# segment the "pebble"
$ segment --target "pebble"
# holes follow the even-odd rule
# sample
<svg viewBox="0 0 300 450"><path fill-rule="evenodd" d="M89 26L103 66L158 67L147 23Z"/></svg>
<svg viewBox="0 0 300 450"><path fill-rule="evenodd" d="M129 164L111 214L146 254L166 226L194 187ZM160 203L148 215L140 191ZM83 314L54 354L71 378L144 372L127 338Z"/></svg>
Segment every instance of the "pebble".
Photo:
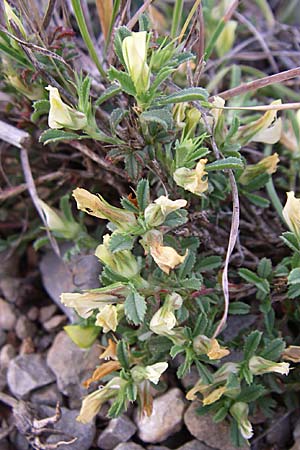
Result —
<svg viewBox="0 0 300 450"><path fill-rule="evenodd" d="M182 392L177 388L173 388L166 393L154 399L153 404L153 411L151 417L136 415L136 423L139 431L138 434L141 440L145 442L154 443L161 442L168 438L168 437L181 429L183 415L185 408L185 403Z"/></svg>
<svg viewBox="0 0 300 450"><path fill-rule="evenodd" d="M193 387L198 381L200 377L199 374L198 370L193 366L190 370L181 380L181 382L186 391Z"/></svg>
<svg viewBox="0 0 300 450"><path fill-rule="evenodd" d="M56 406L57 402L62 403L63 399L61 394L58 390L56 384L51 384L51 385L43 387L34 391L31 395L30 400L33 404L36 404L52 406Z"/></svg>
<svg viewBox="0 0 300 450"><path fill-rule="evenodd" d="M209 447L203 443L195 439L193 440L188 442L176 449L179 450L212 450L211 447Z"/></svg>
<svg viewBox="0 0 300 450"><path fill-rule="evenodd" d="M20 346L19 353L20 355L31 354L35 352L35 347L31 337L26 337L22 342Z"/></svg>
<svg viewBox="0 0 300 450"><path fill-rule="evenodd" d="M23 315L18 318L16 323L15 330L17 337L21 340L26 339L24 338L32 337L36 332L36 325L25 316Z"/></svg>
<svg viewBox="0 0 300 450"><path fill-rule="evenodd" d="M29 354L27 355L20 355L10 361L8 368L7 381L10 391L18 398L23 398L33 390L51 383L55 380L55 375L49 370L43 357L39 354Z"/></svg>
<svg viewBox="0 0 300 450"><path fill-rule="evenodd" d="M14 346L10 344L5 344L0 351L0 368L3 369L8 369L9 364L12 359L16 356L16 351Z"/></svg>
<svg viewBox="0 0 300 450"><path fill-rule="evenodd" d="M23 281L20 279L9 276L4 276L0 281L0 287L4 297L8 302L12 303L16 303L19 297L21 282Z"/></svg>
<svg viewBox="0 0 300 450"><path fill-rule="evenodd" d="M43 323L43 328L44 326L45 330L49 332L58 328L59 327L60 327L66 322L67 318L65 315L54 315L54 316L50 318L50 319Z"/></svg>
<svg viewBox="0 0 300 450"><path fill-rule="evenodd" d="M28 311L27 314L28 319L32 321L36 321L38 319L40 311L36 306L31 307Z"/></svg>
<svg viewBox="0 0 300 450"><path fill-rule="evenodd" d="M10 450L10 447L8 441L5 439L4 439L0 441L0 450Z"/></svg>
<svg viewBox="0 0 300 450"><path fill-rule="evenodd" d="M211 416L208 414L199 416L196 412L196 410L201 404L196 401L191 403L184 416L185 424L189 431L197 440L201 441L209 446L219 450L236 450L236 449L231 442L229 426L225 423L227 422L214 423ZM249 447L243 447L244 449Z"/></svg>
<svg viewBox="0 0 300 450"><path fill-rule="evenodd" d="M14 311L12 306L4 300L5 299L0 298L0 329L3 330L13 330L15 326L17 319Z"/></svg>
<svg viewBox="0 0 300 450"><path fill-rule="evenodd" d="M0 347L1 347L5 344L7 337L5 331L4 331L0 329Z"/></svg>
<svg viewBox="0 0 300 450"><path fill-rule="evenodd" d="M62 415L60 420L54 425L54 429L61 431L66 434L50 435L46 443L52 443L57 442L62 439L66 441L73 437L77 437L76 441L70 445L60 445L58 450L89 450L92 446L96 431L95 422L93 421L87 424L82 424L76 421L76 417L78 416L79 412L77 409L72 411L64 407L61 409ZM47 406L43 406L39 408L42 413L41 417L49 417L55 414L55 409Z"/></svg>
<svg viewBox="0 0 300 450"><path fill-rule="evenodd" d="M288 448L288 444L292 441L292 434L290 416L289 414L285 415L283 411L278 411L278 415L272 418L272 422L269 431L266 436L266 441L270 444L276 445L281 448Z"/></svg>
<svg viewBox="0 0 300 450"><path fill-rule="evenodd" d="M47 321L55 314L57 310L57 306L54 304L50 304L52 305L45 306L40 308L39 316L39 320L42 324Z"/></svg>
<svg viewBox="0 0 300 450"><path fill-rule="evenodd" d="M55 338L51 347L48 352L47 359L48 367L53 371L56 376L59 391L65 395L77 399L78 407L81 405L81 397L86 394L86 391L81 384L84 379L88 378L99 363L99 348L97 342L89 350L81 349L75 345L65 332L61 331ZM73 407L75 406L73 402Z"/></svg>
<svg viewBox="0 0 300 450"><path fill-rule="evenodd" d="M121 415L120 417L110 420L109 424L103 431L99 436L97 444L99 448L106 450L110 450L119 444L128 441L136 432L137 428L133 422L125 415Z"/></svg>
<svg viewBox="0 0 300 450"><path fill-rule="evenodd" d="M126 443L121 443L117 445L114 449L115 450L142 450L145 448L133 442L124 442Z"/></svg>

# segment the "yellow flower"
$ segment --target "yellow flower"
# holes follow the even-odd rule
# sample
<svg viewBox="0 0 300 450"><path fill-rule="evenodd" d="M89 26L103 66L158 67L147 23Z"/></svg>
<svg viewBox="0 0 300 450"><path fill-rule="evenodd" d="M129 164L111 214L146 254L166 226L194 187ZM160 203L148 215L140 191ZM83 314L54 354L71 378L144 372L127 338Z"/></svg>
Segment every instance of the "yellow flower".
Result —
<svg viewBox="0 0 300 450"><path fill-rule="evenodd" d="M211 339L210 343L209 350L207 353L207 356L212 360L220 359L230 354L230 352L227 348L223 347L220 346L217 340L218 339Z"/></svg>
<svg viewBox="0 0 300 450"><path fill-rule="evenodd" d="M223 56L230 51L233 45L235 38L235 33L237 25L237 22L233 20L230 20L226 22L226 23L216 42L216 49L219 57Z"/></svg>
<svg viewBox="0 0 300 450"><path fill-rule="evenodd" d="M91 215L102 219L106 219L116 224L120 229L125 229L136 224L136 219L133 213L124 210L113 206L108 203L100 196L92 194L88 191L84 189L80 188L76 188L72 194L75 199L77 204L77 208Z"/></svg>
<svg viewBox="0 0 300 450"><path fill-rule="evenodd" d="M225 386L222 386L212 391L211 393L204 397L203 402L203 404L204 406L209 405L219 400L227 390Z"/></svg>
<svg viewBox="0 0 300 450"><path fill-rule="evenodd" d="M295 363L299 363L300 361L300 346L294 346L292 345L285 349L282 355L282 357L283 359L291 361Z"/></svg>
<svg viewBox="0 0 300 450"><path fill-rule="evenodd" d="M182 256L177 253L176 250L171 247L160 245L150 246L150 253L156 263L162 271L168 274L170 273L170 270L183 263L188 253L188 251Z"/></svg>
<svg viewBox="0 0 300 450"><path fill-rule="evenodd" d="M152 382L154 384L158 384L160 378L162 374L162 373L166 371L168 367L168 363L164 362L160 362L155 364L147 366L146 367L146 374L145 378Z"/></svg>
<svg viewBox="0 0 300 450"><path fill-rule="evenodd" d="M289 371L289 363L281 362L283 363L277 363L263 358L258 356L254 356L250 359L249 364L249 368L251 372L255 375L262 375L262 374L275 372L284 375L288 375Z"/></svg>
<svg viewBox="0 0 300 450"><path fill-rule="evenodd" d="M6 17L8 24L9 29L11 29L10 22L9 24L10 21L14 22L20 31L23 36L23 37L27 37L27 34L20 19L19 18L14 12L10 5L9 4L6 0L4 0L4 9Z"/></svg>
<svg viewBox="0 0 300 450"><path fill-rule="evenodd" d="M68 128L74 130L79 130L84 128L87 124L87 119L84 113L78 111L70 107L62 101L58 89L49 85L46 89L49 91L50 109L48 119L48 124L50 128L55 129Z"/></svg>
<svg viewBox="0 0 300 450"><path fill-rule="evenodd" d="M173 177L177 185L180 186L196 195L200 195L208 189L208 181L206 177L203 181L203 177L208 173L205 170L205 166L207 162L207 159L201 159L197 164L195 169L189 169L185 167L180 168L175 170Z"/></svg>
<svg viewBox="0 0 300 450"><path fill-rule="evenodd" d="M265 173L271 175L276 172L278 163L280 161L277 153L264 158L256 164L252 165L247 165L245 169L239 178L239 182L244 185L249 183L257 176Z"/></svg>
<svg viewBox="0 0 300 450"><path fill-rule="evenodd" d="M67 239L74 239L80 230L80 226L74 221L70 221L64 220L56 210L47 205L44 201L38 199L38 203L41 208L48 226L51 231L59 233Z"/></svg>
<svg viewBox="0 0 300 450"><path fill-rule="evenodd" d="M84 381L82 385L86 388L89 388L91 384L99 380L107 375L120 369L121 367L119 361L108 361L104 363L103 363L98 367L96 368L91 377Z"/></svg>
<svg viewBox="0 0 300 450"><path fill-rule="evenodd" d="M123 56L127 70L134 84L137 94L141 94L145 93L148 89L150 85L150 72L149 68L147 64L147 31L142 31L140 32L132 32L132 34L124 39L122 43L122 50Z"/></svg>
<svg viewBox="0 0 300 450"><path fill-rule="evenodd" d="M149 226L154 227L161 225L165 220L168 215L169 214L177 210L186 206L187 201L183 199L179 199L174 201L170 200L167 196L161 196L146 207L144 214L146 224Z"/></svg>
<svg viewBox="0 0 300 450"><path fill-rule="evenodd" d="M196 400L197 398L196 394L199 393L200 393L203 395L208 394L211 390L212 385L208 385L204 383L203 382L201 378L200 378L193 388L192 388L187 392L186 397L187 400L192 401Z"/></svg>
<svg viewBox="0 0 300 450"><path fill-rule="evenodd" d="M164 334L171 335L175 333L171 330L175 327L176 323L176 318L173 312L171 311L166 311L165 312L163 308L159 308L153 316L150 322L150 328L155 334L162 335L166 335Z"/></svg>
<svg viewBox="0 0 300 450"><path fill-rule="evenodd" d="M135 258L132 253L128 250L124 250L112 253L109 248L109 244L111 237L109 234L103 235L103 244L100 244L96 249L95 254L100 260L104 264L108 266L111 270L120 275L128 279L136 276L139 272L139 266Z"/></svg>
<svg viewBox="0 0 300 450"><path fill-rule="evenodd" d="M115 305L106 305L103 309L102 308L98 314L97 313L95 325L98 326L103 327L103 332L106 333L110 331L114 331L115 333L118 324L117 309Z"/></svg>
<svg viewBox="0 0 300 450"><path fill-rule="evenodd" d="M282 213L285 220L288 226L293 233L299 238L300 236L300 199L295 197L295 193L292 191L288 192L287 193L287 201L283 209Z"/></svg>
<svg viewBox="0 0 300 450"><path fill-rule="evenodd" d="M127 382L119 377L116 377L109 381L106 385L100 389L90 394L84 398L82 404L80 412L76 420L81 423L86 424L90 422L96 415L100 410L103 404L110 399L116 397L120 389L120 388Z"/></svg>
<svg viewBox="0 0 300 450"><path fill-rule="evenodd" d="M237 421L239 430L244 439L250 439L253 435L253 431L252 426L249 420L248 419L249 408L247 404L243 402L237 402L230 408L230 412L236 421Z"/></svg>
<svg viewBox="0 0 300 450"><path fill-rule="evenodd" d="M108 344L104 351L99 357L99 359L103 359L107 360L111 359L113 360L117 360L117 345L112 339L108 339Z"/></svg>

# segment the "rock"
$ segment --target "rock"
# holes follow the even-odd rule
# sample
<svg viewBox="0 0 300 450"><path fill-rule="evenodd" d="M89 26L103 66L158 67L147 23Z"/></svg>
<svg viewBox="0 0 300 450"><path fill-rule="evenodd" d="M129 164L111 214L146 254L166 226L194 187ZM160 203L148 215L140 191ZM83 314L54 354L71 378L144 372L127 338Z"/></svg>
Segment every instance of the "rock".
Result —
<svg viewBox="0 0 300 450"><path fill-rule="evenodd" d="M3 369L8 369L9 364L12 359L16 356L16 352L15 347L10 344L7 344L3 346L0 352L0 368Z"/></svg>
<svg viewBox="0 0 300 450"><path fill-rule="evenodd" d="M155 445L149 445L148 447L147 445L147 450L169 450L169 448L165 446Z"/></svg>
<svg viewBox="0 0 300 450"><path fill-rule="evenodd" d="M7 337L5 331L4 331L0 329L0 348L5 344Z"/></svg>
<svg viewBox="0 0 300 450"><path fill-rule="evenodd" d="M153 404L153 411L150 417L145 416L141 417L137 414L136 419L136 423L139 430L138 434L141 440L145 442L154 443L161 442L168 438L168 437L181 429L182 423L182 419L185 407L185 404L182 392L178 388L174 388L161 396L154 399Z"/></svg>
<svg viewBox="0 0 300 450"><path fill-rule="evenodd" d="M90 289L99 287L99 276L101 267L97 258L93 255L75 255L70 262L66 262L52 251L48 251L43 257L40 264L40 269L44 286L48 294L57 305L68 317L73 322L76 316L73 310L61 304L60 299L61 292L72 292L85 289ZM70 246L68 245L64 245L61 250L63 255L67 251Z"/></svg>
<svg viewBox="0 0 300 450"><path fill-rule="evenodd" d="M22 284L22 280L14 277L8 276L4 276L0 281L0 287L3 295L6 300L11 303L16 303L19 297L21 282Z"/></svg>
<svg viewBox="0 0 300 450"><path fill-rule="evenodd" d="M61 408L62 414L61 419L54 425L54 429L61 431L65 434L51 435L47 438L47 443L52 443L57 442L62 439L66 441L73 437L77 437L76 441L70 445L60 445L58 450L89 450L92 446L96 431L96 429L94 421L84 425L76 421L76 417L78 416L79 412L77 409L72 411L68 409L63 407ZM40 408L40 412L42 413L42 417L49 417L55 414L55 409L50 407L45 406Z"/></svg>
<svg viewBox="0 0 300 450"><path fill-rule="evenodd" d="M133 442L124 442L126 443L121 443L114 448L114 450L142 450L145 448Z"/></svg>
<svg viewBox="0 0 300 450"><path fill-rule="evenodd" d="M230 434L229 427L225 422L215 423L213 422L212 417L208 414L200 416L196 413L196 409L201 405L196 401L191 403L184 416L185 425L186 425L189 431L197 440L201 441L209 446L219 450L236 450L236 449L231 442L230 438ZM247 446L242 448L248 448Z"/></svg>
<svg viewBox="0 0 300 450"><path fill-rule="evenodd" d="M50 305L40 308L39 316L39 320L42 324L47 321L55 314L57 310L57 306L54 304L50 304Z"/></svg>
<svg viewBox="0 0 300 450"><path fill-rule="evenodd" d="M35 390L32 394L30 398L30 401L34 404L46 405L51 406L56 406L56 405L58 401L60 405L61 404L63 399L61 394L58 390L56 384L51 384L51 385Z"/></svg>
<svg viewBox="0 0 300 450"><path fill-rule="evenodd" d="M30 354L28 355L20 355L10 361L7 376L7 381L11 392L18 398L22 398L24 397L33 390L51 383L55 380L55 376L48 368L45 361L41 355L37 354Z"/></svg>
<svg viewBox="0 0 300 450"><path fill-rule="evenodd" d="M4 439L0 441L0 450L10 450L10 447L8 441L5 439Z"/></svg>
<svg viewBox="0 0 300 450"><path fill-rule="evenodd" d="M272 419L272 423L269 431L266 436L266 441L270 444L274 444L281 448L288 448L288 444L292 442L292 432L291 428L290 415L284 415L283 410L280 415L276 416ZM294 434L295 436L295 431ZM299 435L298 438L299 440Z"/></svg>
<svg viewBox="0 0 300 450"><path fill-rule="evenodd" d="M16 316L14 311L11 305L4 300L0 298L0 329L3 330L13 330L16 323Z"/></svg>
<svg viewBox="0 0 300 450"><path fill-rule="evenodd" d="M26 339L24 338L32 337L35 333L36 331L36 327L34 323L29 320L26 316L22 315L18 319L16 323L15 330L17 337L21 340Z"/></svg>
<svg viewBox="0 0 300 450"><path fill-rule="evenodd" d="M35 352L35 347L31 337L26 337L22 342L20 347L19 352L20 355L31 354Z"/></svg>
<svg viewBox="0 0 300 450"><path fill-rule="evenodd" d="M134 423L125 415L121 415L120 417L110 420L109 424L99 436L97 444L99 448L106 450L110 450L119 444L128 441L135 433L137 429Z"/></svg>
<svg viewBox="0 0 300 450"><path fill-rule="evenodd" d="M241 320L239 316L229 316L227 322L225 330L222 333L222 337L225 343L230 341L239 335L241 331L246 329L253 325L257 319L258 318L254 315L250 314L246 315L243 315L243 320Z"/></svg>
<svg viewBox="0 0 300 450"><path fill-rule="evenodd" d="M203 443L195 439L195 440L190 441L181 446L176 449L178 450L212 450L211 447L209 447Z"/></svg>
<svg viewBox="0 0 300 450"><path fill-rule="evenodd" d="M59 327L66 322L67 318L65 315L55 315L45 322L43 323L43 327L44 327L46 331L50 332L53 330L54 330Z"/></svg>
<svg viewBox="0 0 300 450"><path fill-rule="evenodd" d="M193 366L190 370L181 380L181 382L183 386L186 390L188 390L194 386L200 378L198 370Z"/></svg>
<svg viewBox="0 0 300 450"><path fill-rule="evenodd" d="M39 311L41 310L35 306L32 307L28 310L27 315L28 319L32 321L36 321L37 320L39 316Z"/></svg>
<svg viewBox="0 0 300 450"><path fill-rule="evenodd" d="M64 331L61 331L55 338L51 347L48 352L47 359L47 364L56 376L59 391L65 395L78 400L78 408L80 405L82 395L86 394L86 390L81 385L82 381L89 376L99 363L99 349L97 343L96 343L88 350L81 349L75 345Z"/></svg>
<svg viewBox="0 0 300 450"><path fill-rule="evenodd" d="M29 450L29 445L26 439L23 435L18 432L14 432L12 437L11 439L14 445L14 450Z"/></svg>

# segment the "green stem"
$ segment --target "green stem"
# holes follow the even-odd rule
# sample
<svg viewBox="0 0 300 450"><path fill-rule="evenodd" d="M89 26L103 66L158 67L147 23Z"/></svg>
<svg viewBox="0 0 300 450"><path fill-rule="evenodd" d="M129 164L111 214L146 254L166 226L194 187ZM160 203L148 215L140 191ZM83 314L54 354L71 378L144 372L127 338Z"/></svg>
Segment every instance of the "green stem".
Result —
<svg viewBox="0 0 300 450"><path fill-rule="evenodd" d="M286 225L282 212L283 207L276 191L274 185L272 178L270 178L266 185L266 189L269 197L274 208L278 214L283 223ZM268 157L271 153L271 148L270 144L265 146L264 155Z"/></svg>
<svg viewBox="0 0 300 450"><path fill-rule="evenodd" d="M184 1L182 0L176 0L176 1L173 14L171 32L171 38L175 38L177 35L180 22L182 17L183 5Z"/></svg>
<svg viewBox="0 0 300 450"><path fill-rule="evenodd" d="M226 23L223 17L219 22L215 30L208 43L207 47L205 51L205 60L206 62L209 58L213 50L215 45L218 38L222 32L226 24Z"/></svg>
<svg viewBox="0 0 300 450"><path fill-rule="evenodd" d="M96 65L101 75L106 78L106 74L99 60L98 56L96 52L85 21L81 5L80 0L71 0L74 12L79 29L82 37L88 49L90 55L92 59Z"/></svg>

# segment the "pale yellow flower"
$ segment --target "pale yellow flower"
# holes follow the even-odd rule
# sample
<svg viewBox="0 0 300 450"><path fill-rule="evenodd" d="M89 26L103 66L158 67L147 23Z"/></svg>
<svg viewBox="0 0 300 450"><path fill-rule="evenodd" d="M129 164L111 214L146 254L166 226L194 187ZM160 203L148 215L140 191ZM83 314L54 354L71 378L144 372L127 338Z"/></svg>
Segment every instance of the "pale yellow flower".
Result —
<svg viewBox="0 0 300 450"><path fill-rule="evenodd" d="M291 191L287 193L287 200L282 212L285 220L288 226L292 232L296 234L296 236L300 237L300 198L296 198L294 193L295 192Z"/></svg>
<svg viewBox="0 0 300 450"><path fill-rule="evenodd" d="M277 363L258 356L252 356L254 357L250 358L249 364L249 368L251 372L255 375L262 375L262 374L275 372L284 375L288 375L290 366L289 363L281 362L283 363Z"/></svg>
<svg viewBox="0 0 300 450"><path fill-rule="evenodd" d="M152 382L154 384L158 384L160 378L162 374L162 373L166 371L168 367L168 363L164 362L160 362L152 365L146 366L145 371L146 373L145 378Z"/></svg>
<svg viewBox="0 0 300 450"><path fill-rule="evenodd" d="M209 392L211 392L212 385L210 385L203 383L202 379L199 379L197 383L188 391L186 395L186 399L190 401L193 401L197 399L197 393L201 393L203 395L208 395Z"/></svg>
<svg viewBox="0 0 300 450"><path fill-rule="evenodd" d="M73 222L65 220L61 217L61 215L43 201L38 198L38 203L41 208L46 222L48 226L51 231L59 233L67 239L72 239L76 237L80 230L80 225L73 221Z"/></svg>
<svg viewBox="0 0 300 450"><path fill-rule="evenodd" d="M220 359L230 354L230 352L227 348L223 347L221 347L217 340L218 339L211 339L209 349L207 353L207 356L212 360Z"/></svg>
<svg viewBox="0 0 300 450"><path fill-rule="evenodd" d="M154 246L150 246L150 253L152 257L161 270L169 275L171 269L173 269L179 265L184 262L185 258L187 257L188 251L182 256L177 253L176 250L171 247L160 245L156 245Z"/></svg>
<svg viewBox="0 0 300 450"><path fill-rule="evenodd" d="M233 417L234 417L238 424L239 429L244 439L250 439L253 435L253 429L251 424L248 418L249 408L247 404L243 402L237 402L230 408L230 412Z"/></svg>
<svg viewBox="0 0 300 450"><path fill-rule="evenodd" d="M204 397L203 402L203 404L204 406L212 404L219 400L223 395L226 391L226 387L224 386L222 386L212 391L211 393Z"/></svg>
<svg viewBox="0 0 300 450"><path fill-rule="evenodd" d="M173 334L175 333L171 330L175 327L176 323L176 318L173 312L171 311L166 311L165 312L163 308L159 308L153 316L150 322L150 328L155 334L162 335L166 334L168 335Z"/></svg>
<svg viewBox="0 0 300 450"><path fill-rule="evenodd" d="M267 174L271 175L276 172L279 161L280 161L277 152L271 155L264 158L257 163L252 165L247 165L243 172L239 178L239 182L244 185L249 183L256 177L262 174Z"/></svg>
<svg viewBox="0 0 300 450"><path fill-rule="evenodd" d="M117 345L112 339L108 339L108 344L104 351L99 357L99 359L103 359L107 360L111 359L113 360L117 360Z"/></svg>
<svg viewBox="0 0 300 450"><path fill-rule="evenodd" d="M193 193L196 195L200 195L205 192L208 188L208 181L207 176L204 180L203 177L208 174L205 170L205 166L207 162L207 159L201 159L197 164L195 169L189 169L185 167L180 168L175 170L173 177L176 183L176 184Z"/></svg>
<svg viewBox="0 0 300 450"><path fill-rule="evenodd" d="M97 315L95 325L103 328L103 332L106 333L110 331L114 331L115 332L118 325L117 309L115 305L105 305L100 311Z"/></svg>
<svg viewBox="0 0 300 450"><path fill-rule="evenodd" d="M166 218L170 213L186 206L187 201L183 199L179 199L174 201L170 200L167 196L161 196L146 207L144 214L146 224L149 226L155 227L160 225L164 222Z"/></svg>
<svg viewBox="0 0 300 450"><path fill-rule="evenodd" d="M136 89L137 94L141 94L145 93L148 89L150 85L150 72L149 68L147 64L147 31L142 31L140 32L134 32L129 36L125 37L122 43L122 51L127 70L133 82Z"/></svg>
<svg viewBox="0 0 300 450"><path fill-rule="evenodd" d="M46 87L49 92L50 109L48 119L48 124L50 128L55 129L68 128L74 130L79 130L84 128L87 124L87 119L84 113L78 111L70 107L62 101L58 89L49 85L50 86Z"/></svg>

